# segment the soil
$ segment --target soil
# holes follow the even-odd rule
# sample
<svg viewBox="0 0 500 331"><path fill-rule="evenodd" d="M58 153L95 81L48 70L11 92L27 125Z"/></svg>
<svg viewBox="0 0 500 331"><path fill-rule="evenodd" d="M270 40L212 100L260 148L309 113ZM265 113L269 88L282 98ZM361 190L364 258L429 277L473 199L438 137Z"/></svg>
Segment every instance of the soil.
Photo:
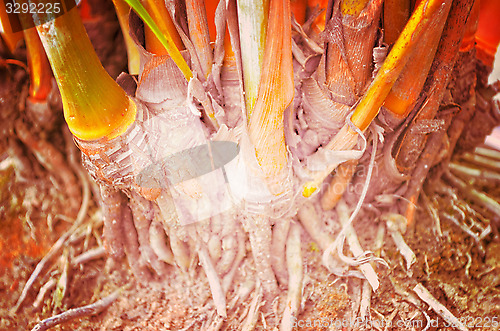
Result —
<svg viewBox="0 0 500 331"><path fill-rule="evenodd" d="M416 255L416 264L410 270L387 233L382 249L377 252L375 240L380 223L377 216L368 212L354 225L364 249L370 249L387 261L390 267L375 265L381 281L380 288L371 295L370 322L361 322L353 319L360 303L362 282L354 278L338 278L328 273L321 263L321 253L316 244L303 232L302 238L304 259L305 282L302 311L296 322L297 330L328 330L327 324L338 330L424 330L428 319L431 324L430 330L447 330L444 320L420 301L412 290L417 283L424 285L432 295L465 324L486 330L497 330L493 325L500 313L500 238L492 234L485 237L479 244L457 226L441 217L442 237L438 235L436 224L424 207L417 208L414 226L408 229L404 238ZM54 222L52 230L48 228L46 220L41 217L32 217L30 226L26 218L26 210L19 192L28 192L32 186L26 186L20 191L13 181L12 168L2 171L2 226L0 230L1 259L0 290L0 330L26 330L32 328L38 321L65 310L94 302L118 288L128 284L114 304L98 315L76 319L52 328L58 330L203 330L203 323L214 314L208 284L202 275L191 277L172 269L164 289L141 286L132 276L125 260L117 261L103 257L69 268L65 295L59 302L53 289L36 309L34 306L35 298L41 286L52 278L61 283L65 260L70 256L70 261L83 252L99 246L102 227L99 217L99 210L95 204L91 206L77 236L49 265L36 282L18 312L14 314L9 312L15 305L30 274L51 245L68 229L70 224L63 221ZM228 303L235 297L238 287L244 284L244 276L255 272L252 268L251 257L247 256L246 262L242 264L234 290L228 296ZM231 310L222 330L236 330L242 317L242 311ZM481 183L480 187L500 200L500 193L497 185ZM31 214L41 216L38 206ZM450 207L442 205L441 212ZM257 329L264 329L261 322ZM325 213L326 218L334 216ZM202 272L198 267L195 272Z"/></svg>

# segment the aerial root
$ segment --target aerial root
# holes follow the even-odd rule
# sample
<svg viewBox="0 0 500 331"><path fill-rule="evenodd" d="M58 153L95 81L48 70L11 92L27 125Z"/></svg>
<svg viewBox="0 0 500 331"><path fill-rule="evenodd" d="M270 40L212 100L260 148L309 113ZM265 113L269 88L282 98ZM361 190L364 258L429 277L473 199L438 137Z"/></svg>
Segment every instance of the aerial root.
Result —
<svg viewBox="0 0 500 331"><path fill-rule="evenodd" d="M47 293L51 290L56 286L57 282L54 278L50 278L40 289L38 294L33 304L33 309L37 310L41 305Z"/></svg>
<svg viewBox="0 0 500 331"><path fill-rule="evenodd" d="M492 213L500 218L500 204L490 197L483 193L478 191L458 178L453 175L449 172L445 172L444 176L445 180L455 187L465 196L469 199L488 210L491 214Z"/></svg>
<svg viewBox="0 0 500 331"><path fill-rule="evenodd" d="M263 291L263 295L266 305L270 305L271 301L278 295L278 285L271 264L270 251L271 253L271 227L270 220L268 217L261 215L253 215L251 216L243 217L242 221L245 229L248 233L257 275L261 283Z"/></svg>
<svg viewBox="0 0 500 331"><path fill-rule="evenodd" d="M167 243L169 242L166 234L161 223L155 219L151 223L149 230L149 236L151 247L158 258L162 261L171 265L174 265L174 256L172 250L168 247Z"/></svg>
<svg viewBox="0 0 500 331"><path fill-rule="evenodd" d="M76 266L82 264L89 262L89 261L99 259L105 256L106 256L107 252L105 248L102 246L100 246L89 250L77 256L73 259L72 264Z"/></svg>
<svg viewBox="0 0 500 331"><path fill-rule="evenodd" d="M198 250L198 254L200 263L206 274L209 284L214 302L216 310L219 316L226 318L227 317L225 292L224 292L219 278L212 262L209 254L206 248L203 243L200 243L200 246Z"/></svg>
<svg viewBox="0 0 500 331"><path fill-rule="evenodd" d="M310 202L306 202L299 208L298 213L298 218L300 222L306 231L316 243L320 246L321 250L325 251L334 241L330 236L327 229L325 224L321 220L316 211L314 205Z"/></svg>
<svg viewBox="0 0 500 331"><path fill-rule="evenodd" d="M170 229L168 236L170 240L170 246L173 253L174 259L176 264L183 272L187 272L191 263L191 256L188 244L180 239L175 232L175 229Z"/></svg>
<svg viewBox="0 0 500 331"><path fill-rule="evenodd" d="M272 230L271 257L271 261L273 269L277 279L281 285L288 286L288 274L285 255L285 248L287 241L290 225L291 220L287 218L285 219L280 219L276 220Z"/></svg>
<svg viewBox="0 0 500 331"><path fill-rule="evenodd" d="M130 267L137 280L143 283L154 283L154 279L152 274L145 264L145 261L141 257L138 235L134 224L132 212L129 207L126 205L122 207L122 221L124 241L124 250Z"/></svg>
<svg viewBox="0 0 500 331"><path fill-rule="evenodd" d="M413 290L418 296L422 300L449 324L454 326L456 328L461 331L468 331L469 329L442 304L419 282L413 289Z"/></svg>
<svg viewBox="0 0 500 331"><path fill-rule="evenodd" d="M254 330L258 321L259 317L260 307L264 305L263 298L263 289L259 280L254 291L254 296L251 303L247 313L245 321L242 327L242 331L250 331Z"/></svg>
<svg viewBox="0 0 500 331"><path fill-rule="evenodd" d="M290 227L286 244L286 262L288 270L289 279L288 280L288 292L286 304L281 323L280 331L291 331L293 327L293 321L298 315L300 308L302 298L303 280L303 267L301 247L301 229L299 225L293 222Z"/></svg>
<svg viewBox="0 0 500 331"><path fill-rule="evenodd" d="M369 282L365 280L364 282L363 280L362 291L361 300L359 309L359 313L358 316L363 320L367 320L365 319L369 318L371 302L372 288Z"/></svg>
<svg viewBox="0 0 500 331"><path fill-rule="evenodd" d="M106 247L114 258L121 258L124 254L123 230L121 220L122 214L122 205L125 201L125 196L119 191L101 184L100 188L103 217L104 218L103 235Z"/></svg>
<svg viewBox="0 0 500 331"><path fill-rule="evenodd" d="M364 277L370 284L373 290L376 291L379 286L378 276L369 261L376 260L383 263L386 262L378 258L361 258L358 262L358 257L367 256L368 252L364 251L360 244L356 233L349 221L348 205L342 200L338 202L337 208L339 219L345 231L345 236L348 242L351 251L356 258L354 259L355 265L359 263L358 267L364 276ZM337 253L343 262L349 262L342 258L342 250L337 245ZM330 255L333 251L334 244L332 245L325 251L324 255Z"/></svg>
<svg viewBox="0 0 500 331"><path fill-rule="evenodd" d="M453 162L450 162L448 165L449 169L454 173L462 177L473 179L494 180L492 181L500 182L500 173L480 168L475 167L470 165L465 165Z"/></svg>
<svg viewBox="0 0 500 331"><path fill-rule="evenodd" d="M416 255L406 243L402 235L406 232L407 220L403 215L392 213L387 213L381 216L381 220L386 222L387 227L388 231L392 238L398 250L405 260L406 262L406 267L407 271L410 271L411 267L416 261Z"/></svg>
<svg viewBox="0 0 500 331"><path fill-rule="evenodd" d="M133 192L129 202L129 206L132 212L134 225L137 232L137 236L139 245L139 250L143 261L149 265L156 273L160 278L168 273L168 269L166 264L158 258L152 247L150 237L150 225L154 217L154 210L151 202Z"/></svg>
<svg viewBox="0 0 500 331"><path fill-rule="evenodd" d="M236 235L237 243L237 253L233 262L231 268L228 273L224 277L223 282L223 286L224 292L228 292L230 288L235 275L241 263L246 255L246 246L245 248L246 237L242 231L238 231Z"/></svg>
<svg viewBox="0 0 500 331"><path fill-rule="evenodd" d="M43 331L48 329L59 324L66 322L72 319L98 314L111 305L119 296L123 289L119 289L114 292L108 296L101 299L91 304L82 307L74 308L57 315L53 316L42 321L37 324L31 331Z"/></svg>
<svg viewBox="0 0 500 331"><path fill-rule="evenodd" d="M425 192L422 192L422 196L424 204L432 220L434 220L437 235L440 237L444 236L443 235L441 227L441 221L436 207L435 206L435 199L431 202L429 198Z"/></svg>
<svg viewBox="0 0 500 331"><path fill-rule="evenodd" d="M236 234L232 235L229 235L223 238L221 244L221 250L222 248L221 256L217 264L217 269L220 274L226 274L230 269L235 258L237 254L237 239Z"/></svg>
<svg viewBox="0 0 500 331"><path fill-rule="evenodd" d="M224 275L229 272L237 255L238 243L238 233L242 230L236 220L232 219L228 219L224 216L220 215L213 221L212 234L217 236L218 242L220 242L221 247L220 257L217 263L216 269L220 275Z"/></svg>

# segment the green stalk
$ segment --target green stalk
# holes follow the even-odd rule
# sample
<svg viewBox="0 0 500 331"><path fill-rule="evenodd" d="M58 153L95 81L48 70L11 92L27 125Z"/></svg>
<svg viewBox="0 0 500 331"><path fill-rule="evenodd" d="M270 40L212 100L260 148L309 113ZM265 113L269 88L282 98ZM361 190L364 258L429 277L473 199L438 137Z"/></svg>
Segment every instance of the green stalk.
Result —
<svg viewBox="0 0 500 331"><path fill-rule="evenodd" d="M71 132L77 137L83 140L95 140L105 138L110 139L123 133L135 120L136 108L133 102L120 87L107 73L100 62L86 33L76 7L56 18L51 14L42 13L33 14L33 19L37 26L37 30L50 63L60 91L62 99L65 119ZM49 0L42 0L41 3L49 3Z"/></svg>
<svg viewBox="0 0 500 331"><path fill-rule="evenodd" d="M241 51L246 108L248 120L253 110L258 94L258 88L260 83L264 53L265 44L267 29L269 5L269 0L237 0Z"/></svg>

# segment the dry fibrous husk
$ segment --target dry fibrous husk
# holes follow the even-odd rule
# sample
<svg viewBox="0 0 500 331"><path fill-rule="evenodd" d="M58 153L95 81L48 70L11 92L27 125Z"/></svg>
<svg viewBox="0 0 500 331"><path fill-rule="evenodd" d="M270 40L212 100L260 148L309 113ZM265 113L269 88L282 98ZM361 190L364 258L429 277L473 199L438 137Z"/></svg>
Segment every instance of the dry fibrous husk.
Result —
<svg viewBox="0 0 500 331"><path fill-rule="evenodd" d="M328 42L328 48L326 54L325 68L326 76L326 82L335 99L339 98L339 101L352 106L362 92L371 77L372 67L372 54L377 34L378 26L378 20L380 15L382 2L382 0L370 1L364 10L358 15L342 15L339 1L334 6L331 18L328 22L323 33L324 40Z"/></svg>

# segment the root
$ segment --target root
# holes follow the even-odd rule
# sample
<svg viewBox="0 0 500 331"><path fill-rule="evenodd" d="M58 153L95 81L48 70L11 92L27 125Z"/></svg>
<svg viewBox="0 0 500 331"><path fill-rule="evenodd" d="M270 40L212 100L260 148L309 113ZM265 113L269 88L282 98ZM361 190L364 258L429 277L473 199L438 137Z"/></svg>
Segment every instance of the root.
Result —
<svg viewBox="0 0 500 331"><path fill-rule="evenodd" d="M469 199L483 207L496 216L500 216L500 204L490 197L483 193L478 191L472 187L448 172L444 174L445 181L446 180L455 187L463 194Z"/></svg>
<svg viewBox="0 0 500 331"><path fill-rule="evenodd" d="M139 249L143 260L147 262L155 271L160 276L164 276L169 272L166 264L160 260L158 258L151 246L149 232L150 225L154 217L154 210L151 202L134 193L133 192L129 204L132 214L135 227L140 247Z"/></svg>
<svg viewBox="0 0 500 331"><path fill-rule="evenodd" d="M291 331L293 327L292 321L297 318L299 311L302 298L303 276L303 266L301 248L301 230L298 224L293 223L290 227L288 238L286 244L286 259L289 277L288 286L288 295L285 308L281 322L280 331Z"/></svg>
<svg viewBox="0 0 500 331"><path fill-rule="evenodd" d="M288 219L278 219L274 225L272 231L271 256L271 261L274 272L278 281L281 285L288 286L288 273L286 264L285 251L285 247L286 245L291 221Z"/></svg>
<svg viewBox="0 0 500 331"><path fill-rule="evenodd" d="M254 330L257 323L258 322L260 307L266 304L262 302L263 298L263 290L259 282L254 292L254 297L250 306L248 312L244 325L243 323L242 331L250 331Z"/></svg>
<svg viewBox="0 0 500 331"><path fill-rule="evenodd" d="M311 237L320 247L324 251L328 249L328 247L332 245L334 241L330 236L327 229L325 224L321 221L312 203L307 201L298 211L298 218L300 222L306 231Z"/></svg>
<svg viewBox="0 0 500 331"><path fill-rule="evenodd" d="M387 225L387 228L400 254L405 258L407 271L409 271L412 265L417 261L415 253L411 249L406 243L403 238L401 234L406 232L407 219L402 215L391 213L389 213L381 216L381 220L385 221Z"/></svg>
<svg viewBox="0 0 500 331"><path fill-rule="evenodd" d="M48 291L49 291L56 286L57 282L54 278L50 278L40 289L38 294L33 304L33 309L37 310L39 308L43 301Z"/></svg>
<svg viewBox="0 0 500 331"><path fill-rule="evenodd" d="M367 252L363 250L360 244L356 234L352 226L349 222L348 208L344 201L340 201L337 207L340 222L345 230L345 235L349 245L351 251L355 257L359 257L366 256ZM378 289L379 285L378 276L373 268L365 259L361 259L356 263L360 263L359 268L368 282L369 282L374 292ZM324 255L329 255L329 250L326 250ZM339 254L343 251L338 249L337 252ZM369 257L367 260L371 260Z"/></svg>
<svg viewBox="0 0 500 331"><path fill-rule="evenodd" d="M104 247L101 246L87 251L74 258L72 262L74 266L78 265L83 264L89 261L97 259L104 257L107 253Z"/></svg>
<svg viewBox="0 0 500 331"><path fill-rule="evenodd" d="M52 144L47 141L35 136L23 121L22 119L18 119L15 123L16 132L19 138L33 153L42 166L57 178L62 184L66 191L68 197L67 201L70 208L71 212L76 212L82 199L77 180L73 172L67 164L62 153L57 150Z"/></svg>
<svg viewBox="0 0 500 331"><path fill-rule="evenodd" d="M66 322L72 319L98 314L111 305L119 296L123 289L119 289L108 296L93 303L86 306L71 309L60 314L46 319L38 323L31 331L43 331L48 329L59 324Z"/></svg>
<svg viewBox="0 0 500 331"><path fill-rule="evenodd" d="M48 252L37 265L35 269L26 283L16 304L11 310L11 314L15 314L17 312L24 301L29 291L38 277L45 267L48 262L56 255L73 233L78 229L85 219L88 210L90 199L90 186L88 181L85 176L81 177L82 183L82 202L75 221L69 230L62 235L54 244Z"/></svg>
<svg viewBox="0 0 500 331"><path fill-rule="evenodd" d="M262 284L264 300L266 301L266 306L270 304L273 299L278 295L278 287L274 272L271 266L271 260L270 256L271 248L271 227L269 218L261 215L245 216L243 220L245 230L249 233L249 237L257 275Z"/></svg>
<svg viewBox="0 0 500 331"><path fill-rule="evenodd" d="M245 239L246 239L242 231L238 231L236 235L237 241L237 253L231 268L229 272L225 276L223 280L223 288L226 293L228 292L230 288L235 275L241 263L246 255Z"/></svg>
<svg viewBox="0 0 500 331"><path fill-rule="evenodd" d="M168 242L168 238L161 224L158 221L154 220L151 223L149 230L149 234L151 247L158 258L162 261L171 265L174 265L174 256L172 250L168 247L167 242Z"/></svg>
<svg viewBox="0 0 500 331"><path fill-rule="evenodd" d="M180 268L182 272L187 273L188 270L191 263L191 255L188 246L184 241L180 240L172 228L168 235L170 242L170 246L173 253L174 258L176 265Z"/></svg>
<svg viewBox="0 0 500 331"><path fill-rule="evenodd" d="M237 240L236 236L232 235L231 236L227 236L222 239L222 250L221 257L217 265L217 269L220 274L225 274L229 271L234 260L237 254Z"/></svg>
<svg viewBox="0 0 500 331"><path fill-rule="evenodd" d="M452 325L456 328L461 331L468 331L468 328L457 318L443 305L435 298L432 295L423 285L419 283L412 289L418 296L421 300L428 304L430 308L431 308L448 323Z"/></svg>
<svg viewBox="0 0 500 331"><path fill-rule="evenodd" d="M363 281L362 292L361 300L359 310L359 316L362 320L366 320L369 316L371 302L372 288L369 282L367 281Z"/></svg>
<svg viewBox="0 0 500 331"><path fill-rule="evenodd" d="M124 237L121 218L122 216L122 205L125 201L123 194L119 191L107 186L102 185L100 186L101 198L101 205L103 213L104 222L103 233L106 247L113 257L117 259L123 257L124 253L124 244L123 237Z"/></svg>
<svg viewBox="0 0 500 331"><path fill-rule="evenodd" d="M218 315L224 318L227 317L225 292L224 292L219 278L206 248L201 243L201 247L198 250L198 254L200 262L206 274L209 284L214 302Z"/></svg>
<svg viewBox="0 0 500 331"><path fill-rule="evenodd" d="M145 284L150 283L154 283L153 275L145 265L145 261L141 258L138 235L134 223L132 213L129 207L125 205L126 206L122 206L122 223L124 239L124 250L130 267L137 280Z"/></svg>

